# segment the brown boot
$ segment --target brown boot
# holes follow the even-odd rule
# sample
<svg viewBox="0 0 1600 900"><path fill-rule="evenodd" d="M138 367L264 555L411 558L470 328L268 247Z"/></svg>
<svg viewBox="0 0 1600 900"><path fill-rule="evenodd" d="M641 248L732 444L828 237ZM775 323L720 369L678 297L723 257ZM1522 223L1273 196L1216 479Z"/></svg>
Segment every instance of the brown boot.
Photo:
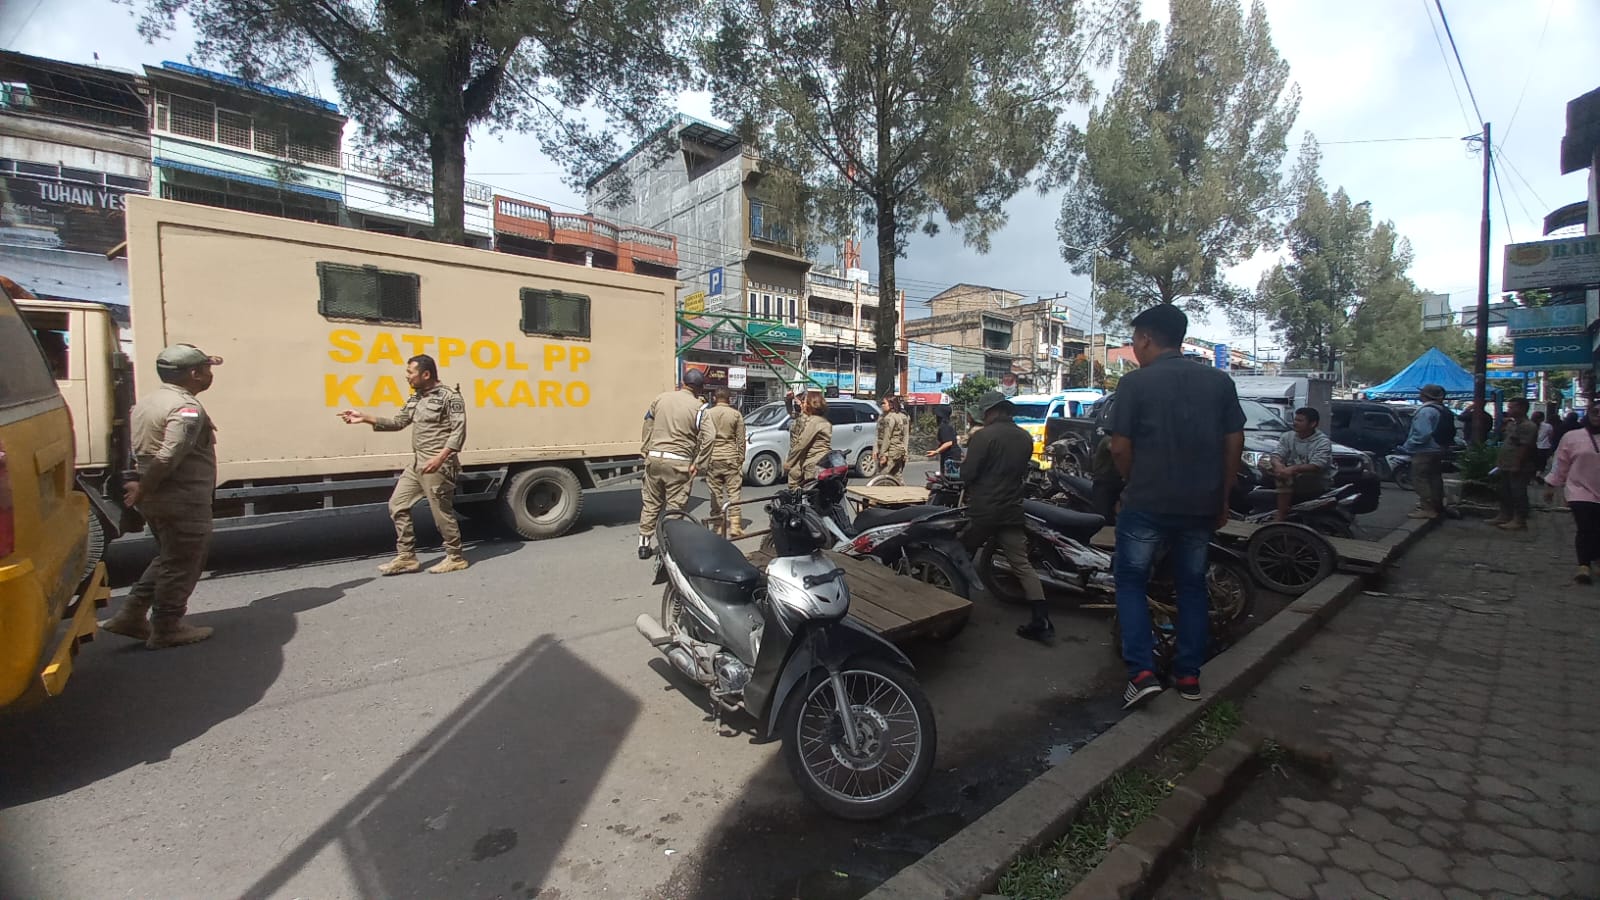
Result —
<svg viewBox="0 0 1600 900"><path fill-rule="evenodd" d="M443 574L463 570L469 568L469 563L464 557L457 555L447 555L445 559L427 570L431 574Z"/></svg>
<svg viewBox="0 0 1600 900"><path fill-rule="evenodd" d="M418 572L421 568L419 561L414 554L402 553L388 563L377 567L382 576L391 576Z"/></svg>
<svg viewBox="0 0 1600 900"><path fill-rule="evenodd" d="M152 631L148 618L148 607L125 602L115 616L98 625L101 630L142 641L148 640Z"/></svg>
<svg viewBox="0 0 1600 900"><path fill-rule="evenodd" d="M152 619L150 636L146 642L147 649L156 650L197 643L208 639L213 633L213 628L205 626L193 626L185 623L180 619Z"/></svg>

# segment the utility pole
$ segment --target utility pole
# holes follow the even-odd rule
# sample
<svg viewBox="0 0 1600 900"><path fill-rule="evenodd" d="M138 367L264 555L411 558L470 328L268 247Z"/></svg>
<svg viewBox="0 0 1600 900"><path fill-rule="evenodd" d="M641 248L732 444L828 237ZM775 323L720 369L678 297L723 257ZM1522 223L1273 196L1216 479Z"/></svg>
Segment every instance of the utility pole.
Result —
<svg viewBox="0 0 1600 900"><path fill-rule="evenodd" d="M1491 125L1485 121L1481 137L1483 158L1482 181L1482 209L1480 231L1479 289L1477 310L1474 389L1475 421L1473 437L1475 445L1482 445L1487 437L1489 418L1487 411L1487 371L1489 307L1490 201L1492 154Z"/></svg>

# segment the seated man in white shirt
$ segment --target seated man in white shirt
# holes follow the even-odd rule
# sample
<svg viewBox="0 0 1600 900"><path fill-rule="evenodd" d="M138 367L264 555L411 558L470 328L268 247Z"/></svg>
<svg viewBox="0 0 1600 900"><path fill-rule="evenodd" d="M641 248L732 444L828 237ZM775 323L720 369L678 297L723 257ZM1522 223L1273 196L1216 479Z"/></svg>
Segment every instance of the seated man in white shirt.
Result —
<svg viewBox="0 0 1600 900"><path fill-rule="evenodd" d="M1319 496L1328 490L1335 470L1331 437L1318 430L1320 415L1314 408L1306 407L1295 410L1292 430L1282 436L1277 451L1263 463L1263 469L1275 478L1278 491L1276 521L1285 521L1294 503Z"/></svg>

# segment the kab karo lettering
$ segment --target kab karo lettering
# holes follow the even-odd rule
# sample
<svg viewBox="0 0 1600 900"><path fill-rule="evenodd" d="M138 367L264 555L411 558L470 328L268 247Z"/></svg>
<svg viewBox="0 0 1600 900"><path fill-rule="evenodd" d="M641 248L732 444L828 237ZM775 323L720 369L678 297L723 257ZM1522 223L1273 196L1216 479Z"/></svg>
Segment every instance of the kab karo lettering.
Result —
<svg viewBox="0 0 1600 900"><path fill-rule="evenodd" d="M588 382L577 377L593 358L587 345L550 342L536 344L381 331L364 334L352 329L339 329L329 333L329 360L346 367L384 365L384 373L352 374L329 372L324 375L325 402L328 407L402 407L409 389L389 365L400 369L410 357L428 353L438 362L442 383L460 383L464 399L477 408L498 407L562 408L587 406L592 396ZM468 380L459 378L461 368L476 369L488 374Z"/></svg>

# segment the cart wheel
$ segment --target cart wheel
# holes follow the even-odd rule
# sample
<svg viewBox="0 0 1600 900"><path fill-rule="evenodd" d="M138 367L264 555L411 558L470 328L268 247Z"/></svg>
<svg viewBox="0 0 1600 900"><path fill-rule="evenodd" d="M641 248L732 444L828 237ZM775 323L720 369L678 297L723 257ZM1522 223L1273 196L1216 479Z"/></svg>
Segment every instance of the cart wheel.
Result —
<svg viewBox="0 0 1600 900"><path fill-rule="evenodd" d="M879 474L869 479L866 483L865 487L890 486L904 486L904 483L900 477L896 475L886 474Z"/></svg>
<svg viewBox="0 0 1600 900"><path fill-rule="evenodd" d="M1333 573L1337 562L1335 551L1326 538L1306 526L1292 523L1273 523L1259 526L1248 542L1246 556L1252 578L1260 585L1270 590L1292 596L1299 596Z"/></svg>

